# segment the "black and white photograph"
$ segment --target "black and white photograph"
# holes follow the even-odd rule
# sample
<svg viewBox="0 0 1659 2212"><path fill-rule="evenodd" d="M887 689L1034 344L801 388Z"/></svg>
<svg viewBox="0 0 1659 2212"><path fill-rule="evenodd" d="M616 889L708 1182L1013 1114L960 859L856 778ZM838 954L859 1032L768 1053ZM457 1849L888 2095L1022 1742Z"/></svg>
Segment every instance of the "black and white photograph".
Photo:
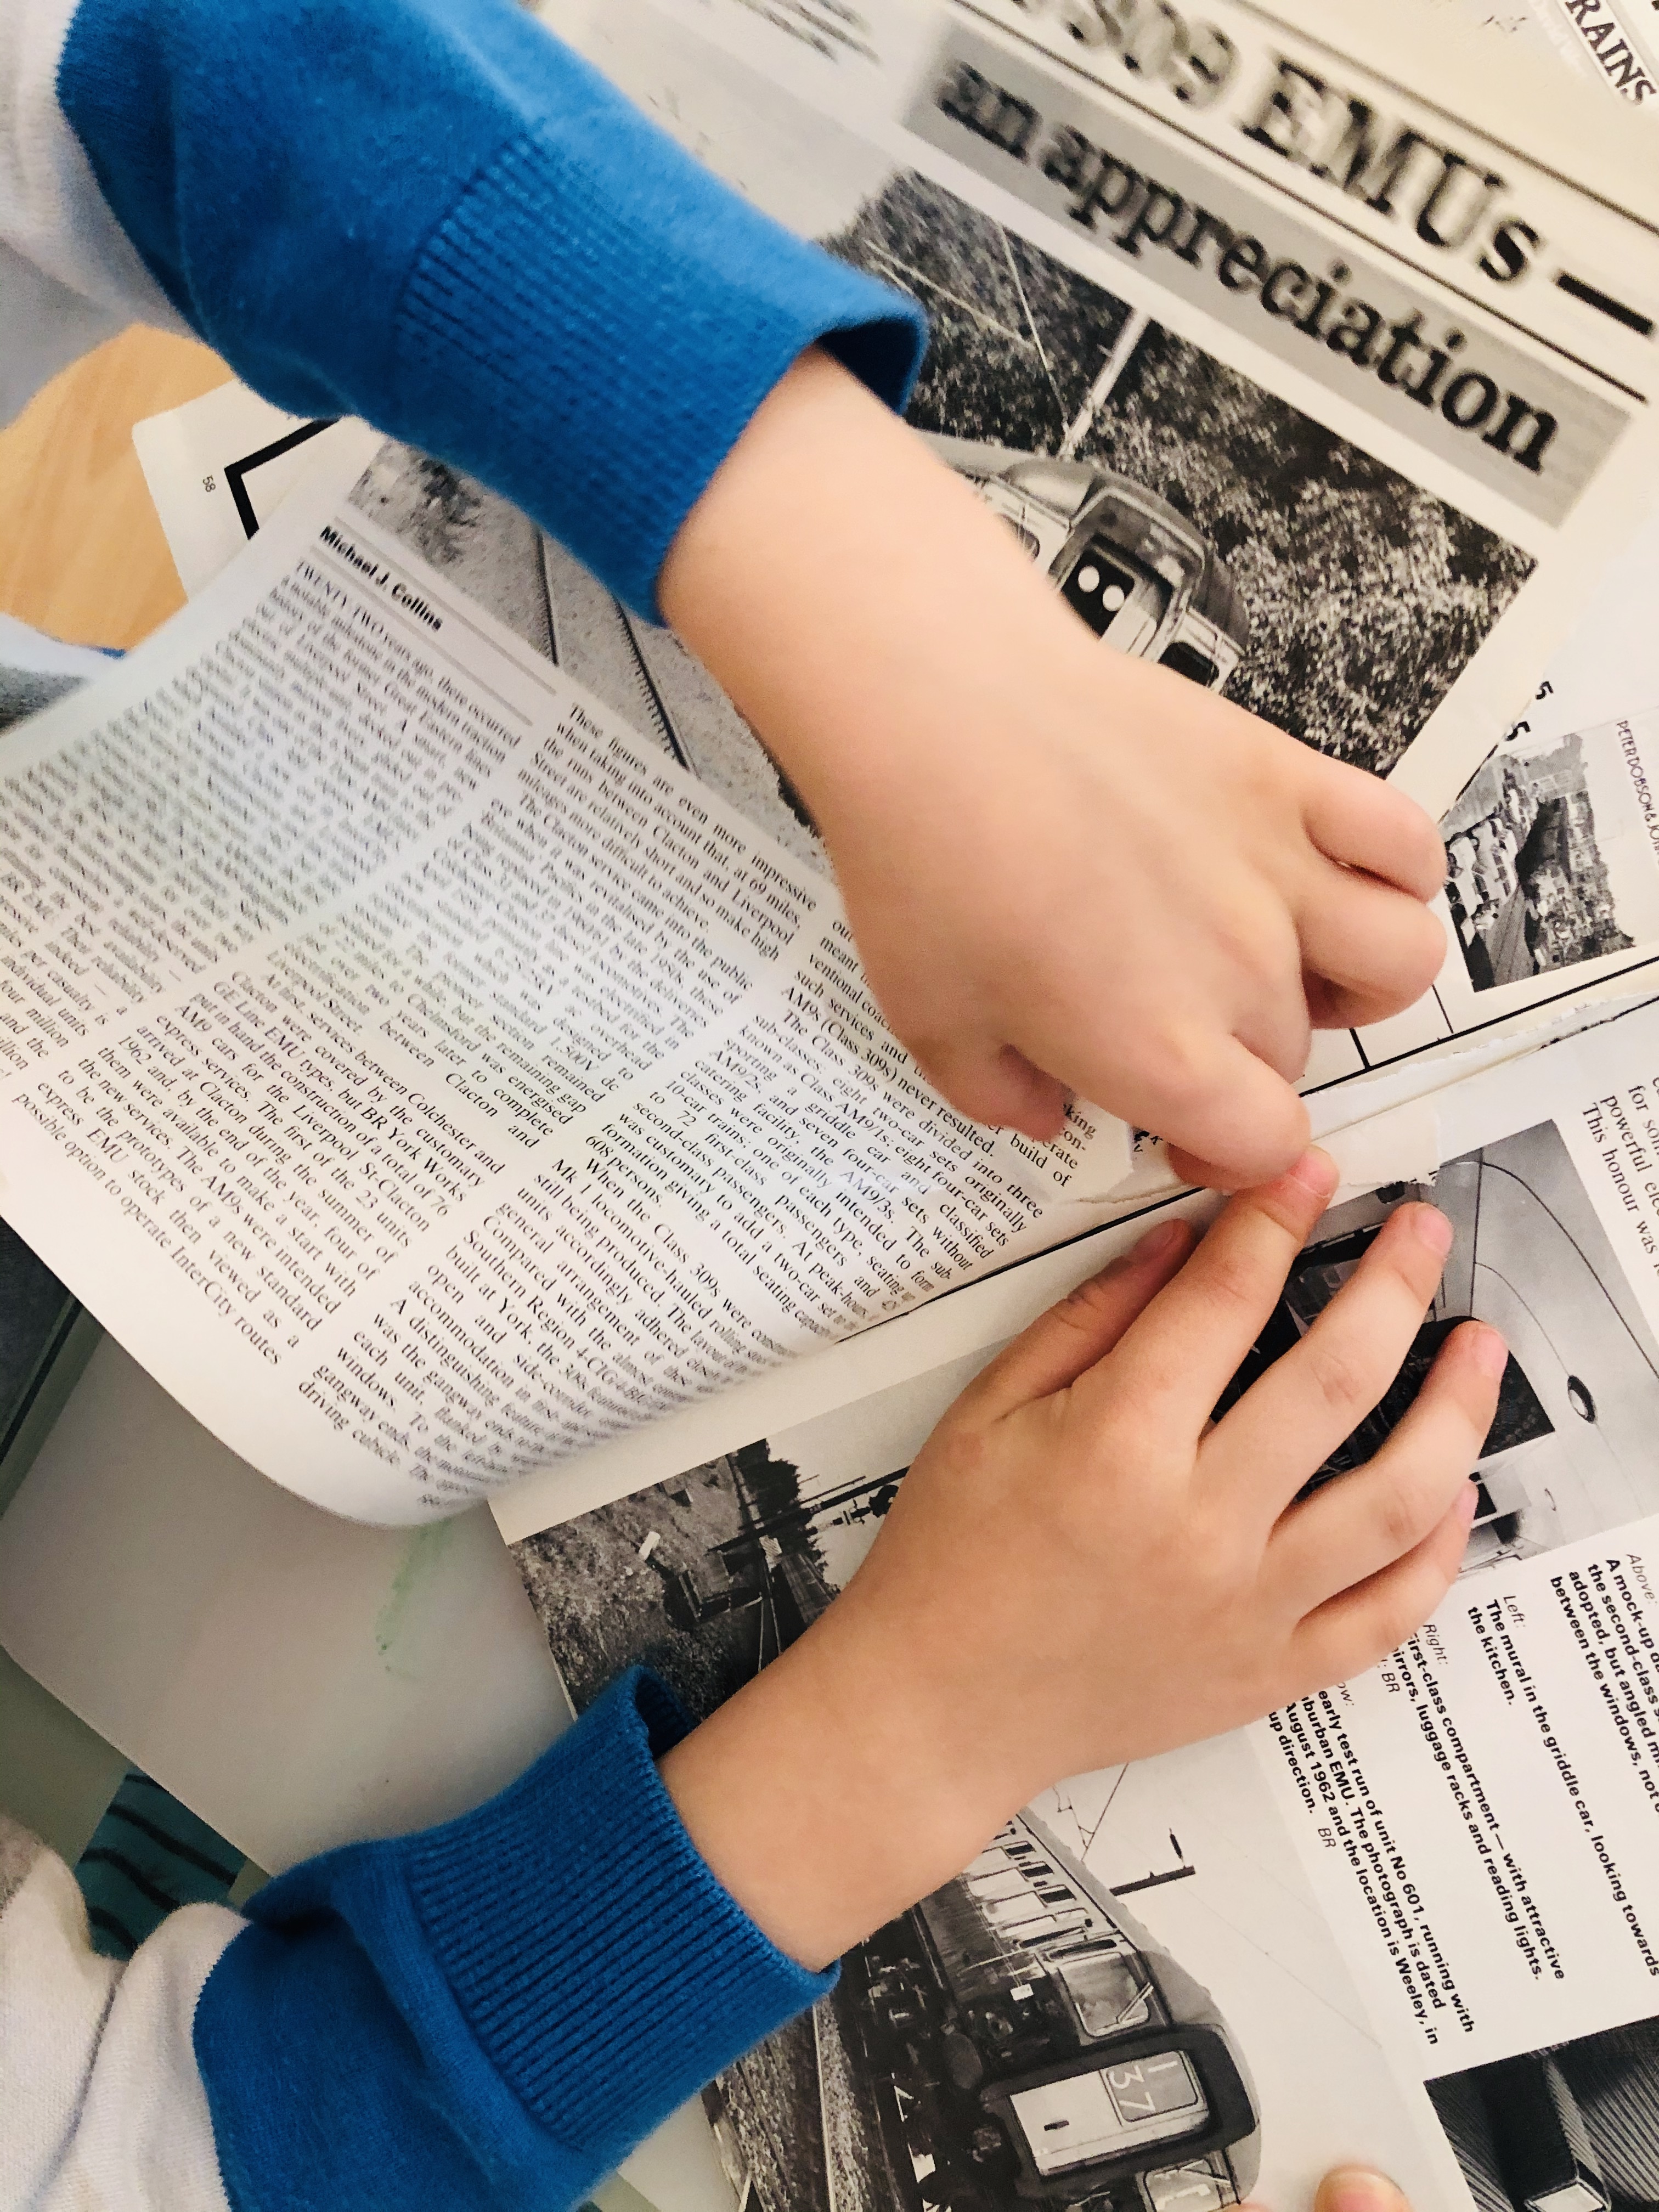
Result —
<svg viewBox="0 0 1659 2212"><path fill-rule="evenodd" d="M1652 2017L1431 2080L1425 2086L1480 2212L1655 2212L1659 2206L1659 2017Z"/></svg>
<svg viewBox="0 0 1659 2212"><path fill-rule="evenodd" d="M1015 2212L1032 2204L1084 2212L1206 2212L1261 2192L1289 2202L1361 2141L1410 2181L1419 2151L1365 2015L1245 1739L1236 1736L1064 1784L1012 1820L963 1875L861 1946L846 1962L835 1994L725 2074L704 2101L736 2202L759 2212ZM982 1355L890 1389L515 1545L516 1560L574 1705L580 1710L622 1666L643 1659L702 1714L801 1633L850 1577L880 1527L910 1456Z"/></svg>
<svg viewBox="0 0 1659 2212"><path fill-rule="evenodd" d="M722 2077L706 2102L737 2197L761 2211L1009 2212L1032 2202L1097 2212L1193 2210L1310 2187L1320 2161L1351 2155L1357 2113L1398 2174L1418 2154L1364 2011L1244 1738L1232 1737L1066 1783L1034 1802L964 1874L860 1948L832 1997ZM1479 1500L1462 1573L1471 1577L1659 1510L1659 1352L1558 1130L1547 1121L1446 1163L1433 1186L1392 1185L1328 1213L1221 1409L1313 1325L1398 1204L1430 1197L1451 1217L1456 1237L1433 1305L1395 1387L1314 1477L1334 1480L1370 1459L1402 1414L1447 1334L1472 1314L1502 1328L1512 1349L1496 1417L1474 1471ZM651 1664L696 1714L707 1713L807 1627L857 1570L927 1431L988 1354L976 1354L515 1545L516 1563L578 1711L629 1662ZM1613 2212L1614 2197L1547 2202L1542 2212ZM1273 2112L1293 2114L1294 2170L1274 2137ZM1340 2115L1349 2137L1326 2142L1310 2113Z"/></svg>
<svg viewBox="0 0 1659 2212"><path fill-rule="evenodd" d="M1555 1124L1547 1121L1444 1164L1432 1185L1393 1185L1329 1212L1295 1264L1276 1313L1222 1402L1224 1408L1305 1331L1357 1265L1389 1213L1407 1199L1429 1199L1451 1218L1455 1240L1433 1305L1396 1382L1371 1415L1324 1463L1315 1480L1330 1480L1370 1459L1402 1415L1446 1335L1470 1316L1498 1327L1511 1348L1497 1415L1474 1473L1480 1496L1462 1572L1468 1577L1659 1511L1659 1468L1651 1441L1659 1430L1659 1350Z"/></svg>
<svg viewBox="0 0 1659 2212"><path fill-rule="evenodd" d="M1531 571L1530 556L1154 319L1100 288L919 173L899 173L829 247L914 295L927 307L934 334L908 418L975 481L1084 621L1115 647L1163 660L1325 751L1386 774L1445 695Z"/></svg>
<svg viewBox="0 0 1659 2212"><path fill-rule="evenodd" d="M1460 675L1530 572L1529 556L920 173L904 169L860 190L855 213L822 240L830 251L921 301L933 333L908 417L992 507L1067 605L1106 647L1157 660L1333 755L1386 774ZM809 817L725 695L670 633L623 609L571 558L495 495L424 457L389 446L359 488L357 501L532 643L803 859L824 865Z"/></svg>
<svg viewBox="0 0 1659 2212"><path fill-rule="evenodd" d="M1476 992L1500 988L1607 959L1659 941L1659 857L1650 833L1647 762L1659 717L1649 713L1539 744L1512 738L1482 766L1440 824L1447 851L1447 899L1470 984Z"/></svg>

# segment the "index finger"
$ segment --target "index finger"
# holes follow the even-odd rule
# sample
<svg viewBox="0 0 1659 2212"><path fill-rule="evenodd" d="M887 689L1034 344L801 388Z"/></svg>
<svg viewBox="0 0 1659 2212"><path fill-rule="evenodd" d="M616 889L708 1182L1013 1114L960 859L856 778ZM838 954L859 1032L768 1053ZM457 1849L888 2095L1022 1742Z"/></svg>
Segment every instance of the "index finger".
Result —
<svg viewBox="0 0 1659 2212"><path fill-rule="evenodd" d="M1272 1314L1296 1255L1329 1202L1339 1173L1328 1154L1310 1147L1291 1170L1273 1182L1233 1198L1183 1267L1125 1333L1108 1368L1115 1389L1129 1389L1142 1404L1177 1408L1177 1425L1197 1440L1220 1396Z"/></svg>

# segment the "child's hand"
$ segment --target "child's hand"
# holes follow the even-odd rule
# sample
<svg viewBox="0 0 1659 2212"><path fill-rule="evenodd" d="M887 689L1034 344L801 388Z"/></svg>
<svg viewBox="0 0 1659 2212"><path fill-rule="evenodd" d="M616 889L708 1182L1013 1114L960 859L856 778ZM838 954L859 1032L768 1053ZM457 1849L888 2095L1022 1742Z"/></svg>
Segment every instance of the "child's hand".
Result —
<svg viewBox="0 0 1659 2212"><path fill-rule="evenodd" d="M829 1958L960 1869L1014 1808L1057 1779L1218 1733L1373 1663L1421 1625L1456 1572L1474 1502L1468 1476L1492 1418L1506 1352L1500 1337L1479 1322L1453 1333L1411 1409L1368 1466L1296 1502L1310 1475L1383 1395L1425 1314L1450 1240L1445 1217L1425 1205L1399 1208L1310 1332L1212 1428L1208 1415L1270 1314L1292 1259L1328 1200L1336 1176L1328 1158L1312 1152L1279 1182L1233 1200L1194 1253L1183 1227L1170 1223L1025 1332L963 1393L917 1457L866 1564L825 1617L664 1762L663 1775L714 1869L781 1946L810 1964Z"/></svg>
<svg viewBox="0 0 1659 2212"><path fill-rule="evenodd" d="M1314 2212L1412 2212L1412 2206L1396 2185L1382 2174L1366 2167L1350 2166L1332 2170L1322 2179L1315 2197ZM1241 2212L1266 2212L1263 2205L1252 2199Z"/></svg>
<svg viewBox="0 0 1659 2212"><path fill-rule="evenodd" d="M808 356L765 403L679 533L661 576L664 610L740 705L807 801L830 848L871 983L895 1030L943 1094L963 1114L1043 1137L1057 1131L1066 1088L1174 1142L1186 1170L1234 1188L1282 1171L1306 1142L1307 1118L1293 1088L1308 1056L1309 1021L1337 1027L1397 1012L1427 989L1445 952L1442 931L1423 903L1441 888L1444 855L1432 825L1411 800L1367 775L1328 760L1171 672L1110 652L1091 636L969 488L831 362Z"/></svg>

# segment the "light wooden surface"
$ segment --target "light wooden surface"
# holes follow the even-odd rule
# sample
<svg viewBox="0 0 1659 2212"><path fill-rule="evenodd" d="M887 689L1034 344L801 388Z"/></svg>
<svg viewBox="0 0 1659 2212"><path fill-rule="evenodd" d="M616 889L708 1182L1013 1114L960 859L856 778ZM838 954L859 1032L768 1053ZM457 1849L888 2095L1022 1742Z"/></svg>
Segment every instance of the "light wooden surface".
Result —
<svg viewBox="0 0 1659 2212"><path fill-rule="evenodd" d="M134 422L181 404L228 380L229 371L200 344L135 326L61 373L0 435L0 515L8 518L0 538L0 609L67 641L124 648L137 643L183 603L183 595L131 441Z"/></svg>

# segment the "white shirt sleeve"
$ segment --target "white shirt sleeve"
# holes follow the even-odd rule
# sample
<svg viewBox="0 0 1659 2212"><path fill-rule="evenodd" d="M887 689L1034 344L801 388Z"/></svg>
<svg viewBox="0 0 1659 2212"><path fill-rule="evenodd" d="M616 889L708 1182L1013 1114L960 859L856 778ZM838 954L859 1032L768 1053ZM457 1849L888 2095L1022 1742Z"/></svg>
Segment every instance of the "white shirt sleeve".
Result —
<svg viewBox="0 0 1659 2212"><path fill-rule="evenodd" d="M62 112L57 93L58 64L80 0L6 0L0 7L0 424L9 420L57 370L131 321L143 321L182 333L187 330L149 274L103 199L83 149Z"/></svg>
<svg viewBox="0 0 1659 2212"><path fill-rule="evenodd" d="M191 2025L200 1990L223 1949L245 1923L224 1906L197 1905L175 1910L125 1965L93 1952L80 1888L63 1861L0 1816L0 2212L230 2212L216 2160L210 2112L192 2051Z"/></svg>

